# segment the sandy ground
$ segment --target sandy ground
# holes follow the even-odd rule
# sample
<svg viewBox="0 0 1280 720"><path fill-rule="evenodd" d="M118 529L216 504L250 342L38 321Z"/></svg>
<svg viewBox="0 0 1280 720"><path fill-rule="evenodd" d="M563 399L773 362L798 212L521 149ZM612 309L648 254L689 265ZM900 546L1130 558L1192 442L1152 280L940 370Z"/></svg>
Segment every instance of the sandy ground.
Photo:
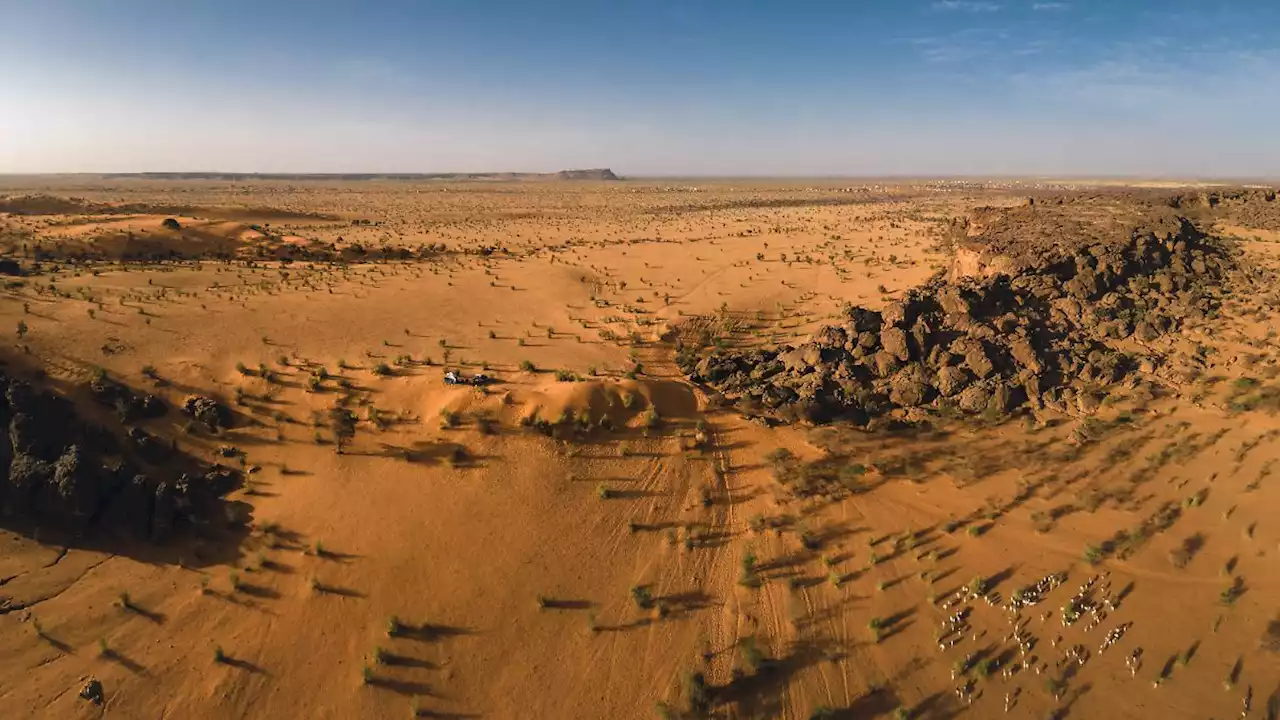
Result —
<svg viewBox="0 0 1280 720"><path fill-rule="evenodd" d="M1242 375L1266 382L1276 374L1271 317L1245 297L1224 316L1214 343L1216 381L1153 398L1116 393L1093 421L954 423L926 433L869 434L848 428L765 427L716 408L673 367L673 337L708 329L729 345L769 344L803 338L852 302L876 307L944 267L937 224L973 206L1014 202L1014 196L917 186L873 189L785 184L516 184L96 183L64 180L4 186L3 193L47 192L105 203L148 203L186 209L178 214L3 216L15 253L23 242L86 242L130 232L181 244L184 232L248 243L269 235L307 241L444 243L449 250L430 260L347 265L222 262L94 264L26 278L2 291L0 326L28 328L5 342L67 388L83 383L98 369L179 403L189 391L217 395L260 423L213 437L188 434L175 413L147 429L211 460L221 445L242 449L251 482L235 496L253 508L248 530L235 537L190 537L157 549L104 540L59 544L0 530L0 602L0 647L0 705L3 717L334 717L637 718L684 715L692 672L718 689L717 718L1001 716L1106 718L1231 717L1249 700L1259 715L1280 703L1276 658L1260 648L1280 587L1271 552L1280 552L1272 467L1280 456L1280 422L1264 408L1232 407ZM950 598L979 578L1003 598L1057 571L1068 579L1022 616L1036 644L1020 656L1006 610L978 601L956 645L938 648ZM865 469L856 491L800 498L777 480L776 449ZM1086 617L1064 628L1060 608L1094 574L1093 598L1115 606L1095 628ZM352 396L362 422L341 455L322 416L342 394ZM1231 227L1249 256L1274 264L1274 233ZM527 425L564 416L594 428L578 439L545 436ZM1116 538L1168 505L1178 517L1160 532ZM485 389L444 385L444 366L497 379ZM955 695L957 660L977 687L969 704ZM77 697L91 675L106 688L102 708ZM1179 569L1170 553L1195 536L1199 552ZM1094 657L1074 667L1062 659L1078 644ZM273 218L266 209L331 216L325 219ZM1123 638L1100 654L1105 635L1128 622ZM1131 675L1125 660L1141 647L1141 666ZM180 218L182 233L161 227L164 217ZM1067 679L1058 700L1048 679Z"/></svg>

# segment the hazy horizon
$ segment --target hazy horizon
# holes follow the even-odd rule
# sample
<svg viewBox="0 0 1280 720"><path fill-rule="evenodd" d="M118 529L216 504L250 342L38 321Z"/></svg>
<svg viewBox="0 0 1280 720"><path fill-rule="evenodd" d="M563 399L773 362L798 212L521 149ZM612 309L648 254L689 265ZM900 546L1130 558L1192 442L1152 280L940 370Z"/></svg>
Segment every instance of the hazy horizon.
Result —
<svg viewBox="0 0 1280 720"><path fill-rule="evenodd" d="M633 178L1258 178L1276 177L1280 153L1271 118L1280 112L1280 93L1269 91L1280 68L1280 6L1255 0L1228 3L1079 0L923 0L883 3L618 2L605 6L573 0L542 8L506 0L484 5L455 1L340 4L195 0L188 3L0 0L11 33L0 50L0 132L0 174L187 172L288 174L539 172L604 167Z"/></svg>
<svg viewBox="0 0 1280 720"><path fill-rule="evenodd" d="M803 180L826 181L1016 181L1082 182L1093 181L1168 181L1218 183L1239 182L1280 182L1280 174L1266 175L1208 176L1122 173L1062 174L931 174L927 173L877 174L723 174L623 173L614 168L561 168L570 171L610 169L618 176L618 181L652 181L659 180L692 181L778 180L799 181ZM0 178L42 178L111 177L122 179L153 179L147 176L208 175L271 179L277 178L338 179L351 176L393 181L401 177L429 179L445 176L552 175L560 171L491 170L469 171L407 171L365 172L358 170L343 172L269 172L194 169L186 170L31 172L0 172ZM194 180L202 178L180 178Z"/></svg>

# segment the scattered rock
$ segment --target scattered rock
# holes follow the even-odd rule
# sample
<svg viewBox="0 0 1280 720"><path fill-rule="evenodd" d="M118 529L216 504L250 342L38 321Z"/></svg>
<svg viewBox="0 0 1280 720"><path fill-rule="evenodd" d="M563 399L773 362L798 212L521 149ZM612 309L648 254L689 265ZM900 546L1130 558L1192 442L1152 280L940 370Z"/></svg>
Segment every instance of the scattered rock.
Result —
<svg viewBox="0 0 1280 720"><path fill-rule="evenodd" d="M105 698L103 685L97 678L90 677L80 691L79 697L99 706L103 704Z"/></svg>

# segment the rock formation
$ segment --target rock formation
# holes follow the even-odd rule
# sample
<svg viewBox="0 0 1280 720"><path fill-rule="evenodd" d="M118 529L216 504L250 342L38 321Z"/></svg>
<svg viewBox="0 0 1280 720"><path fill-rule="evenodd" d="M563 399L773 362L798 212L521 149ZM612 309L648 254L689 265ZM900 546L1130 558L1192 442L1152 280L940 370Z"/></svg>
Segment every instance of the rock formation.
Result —
<svg viewBox="0 0 1280 720"><path fill-rule="evenodd" d="M897 411L926 407L977 413L1005 413L1024 405L1088 414L1097 409L1104 389L1148 362L1132 349L1217 312L1220 284L1235 262L1226 246L1170 207L1142 206L1140 222L1119 227L1112 212L1061 211L1035 202L1019 208L980 211L952 228L953 266L879 311L850 306L843 323L824 327L803 345L746 351L713 351L704 356L689 347L681 347L677 361L694 382L704 383L749 410L819 421L842 417L861 422Z"/></svg>
<svg viewBox="0 0 1280 720"><path fill-rule="evenodd" d="M173 446L134 426L121 438L101 425L84 419L71 401L24 381L0 374L0 424L9 431L0 437L0 522L20 529L53 528L77 535L103 528L122 531L142 540L164 541L181 522L201 523L226 517L221 498L240 484L239 472L182 457ZM117 412L122 422L130 423L165 413L164 403L151 396L141 396L105 378L96 379L90 389L94 399ZM225 416L202 401L197 404L197 417L207 423L222 423Z"/></svg>

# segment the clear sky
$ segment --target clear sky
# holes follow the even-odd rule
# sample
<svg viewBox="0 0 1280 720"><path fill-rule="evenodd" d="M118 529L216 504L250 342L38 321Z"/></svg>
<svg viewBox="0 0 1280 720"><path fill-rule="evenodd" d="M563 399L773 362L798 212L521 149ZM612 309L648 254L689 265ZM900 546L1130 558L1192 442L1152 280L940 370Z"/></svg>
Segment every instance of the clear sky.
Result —
<svg viewBox="0 0 1280 720"><path fill-rule="evenodd" d="M0 0L0 172L199 170L302 172L540 171L607 166L624 175L1096 174L1276 177L1280 164L1280 0Z"/></svg>

